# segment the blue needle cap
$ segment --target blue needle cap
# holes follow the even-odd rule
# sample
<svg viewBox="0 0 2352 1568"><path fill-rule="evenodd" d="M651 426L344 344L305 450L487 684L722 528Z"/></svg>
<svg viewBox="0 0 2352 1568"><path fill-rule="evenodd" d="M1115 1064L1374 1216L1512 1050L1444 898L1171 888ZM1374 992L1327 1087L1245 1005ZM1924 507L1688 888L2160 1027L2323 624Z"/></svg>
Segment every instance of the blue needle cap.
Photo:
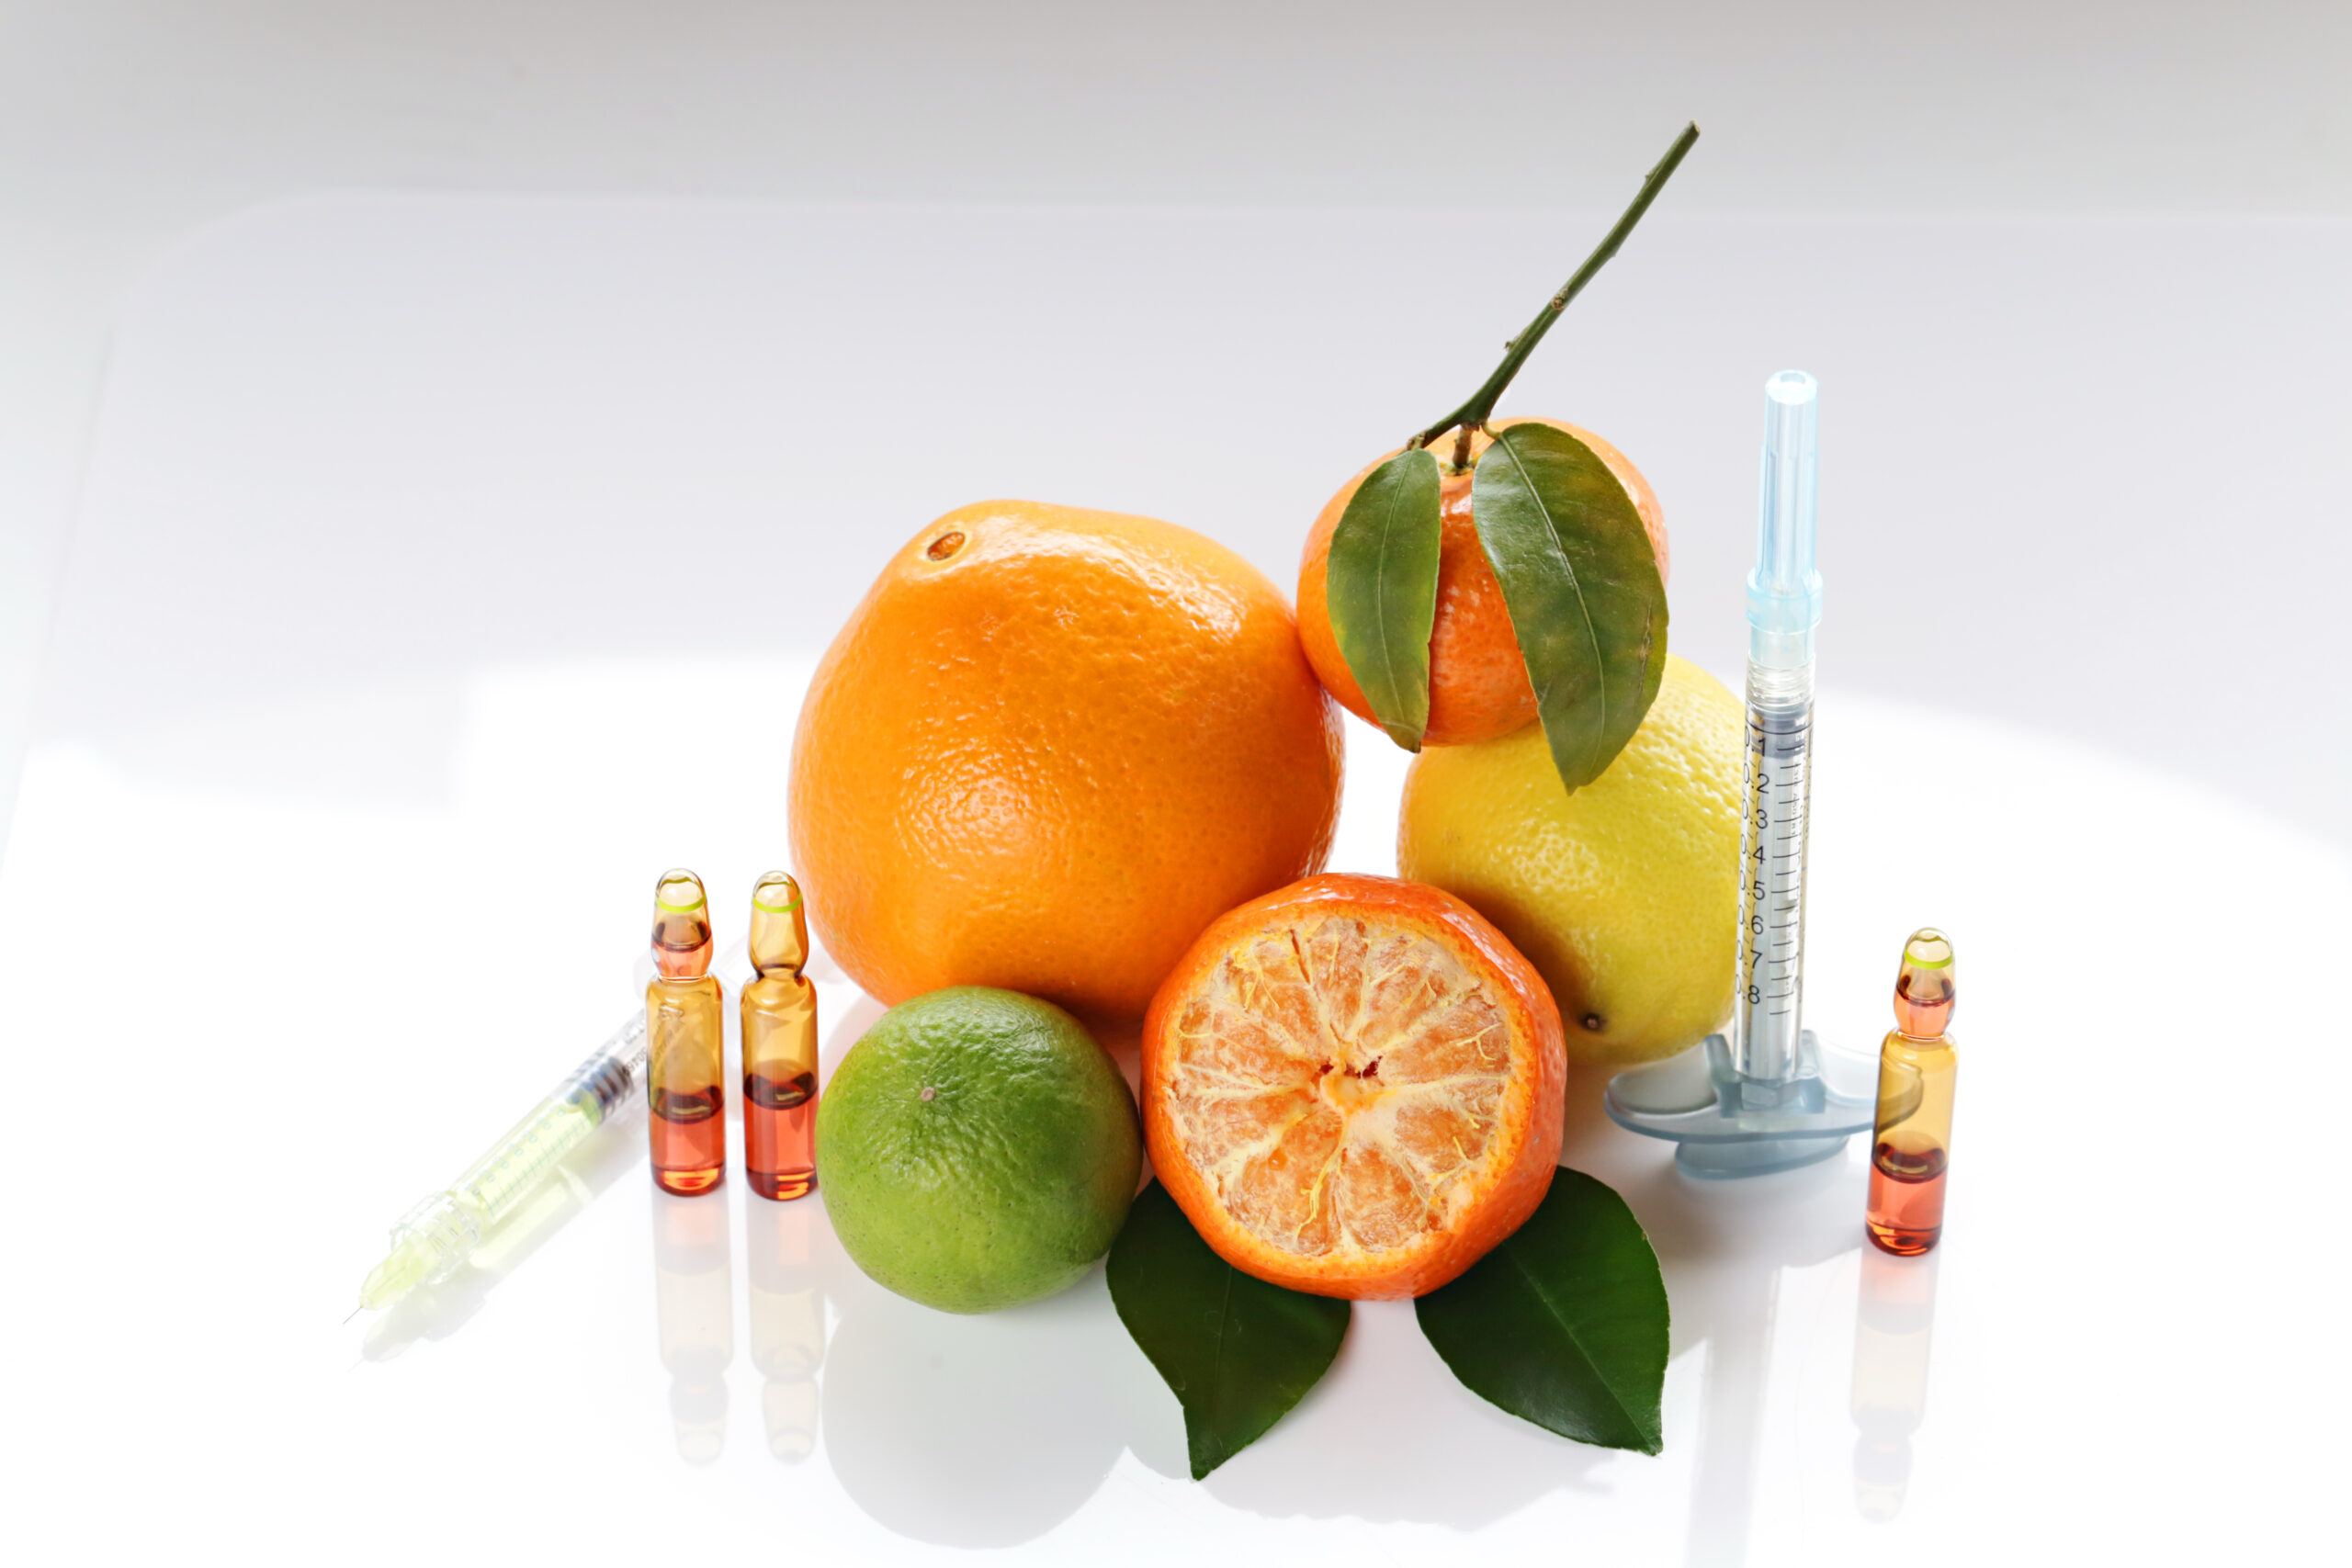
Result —
<svg viewBox="0 0 2352 1568"><path fill-rule="evenodd" d="M1813 662L1814 631L1821 616L1821 581L1815 566L1818 384L1802 370L1784 370L1770 378L1765 386L1765 430L1760 464L1758 530L1756 565L1748 576L1747 595L1751 661L1770 668L1791 669Z"/></svg>

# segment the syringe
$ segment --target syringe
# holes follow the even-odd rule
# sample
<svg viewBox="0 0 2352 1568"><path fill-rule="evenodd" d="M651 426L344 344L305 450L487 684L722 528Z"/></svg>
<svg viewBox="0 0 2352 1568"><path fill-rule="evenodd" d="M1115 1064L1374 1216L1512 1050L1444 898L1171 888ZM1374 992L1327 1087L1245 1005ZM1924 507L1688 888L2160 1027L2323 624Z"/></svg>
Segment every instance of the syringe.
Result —
<svg viewBox="0 0 2352 1568"><path fill-rule="evenodd" d="M1747 726L1735 996L1729 1028L1681 1055L1618 1075L1603 1096L1608 1115L1629 1131L1678 1142L1677 1163L1688 1174L1711 1179L1765 1175L1831 1157L1872 1122L1875 1102L1869 1086L1844 1058L1825 1051L1802 1021L1815 632L1821 614L1821 581L1815 568L1816 385L1811 375L1789 369L1768 379L1757 561L1747 579Z"/></svg>
<svg viewBox="0 0 2352 1568"><path fill-rule="evenodd" d="M1746 585L1749 642L1746 688L1747 735L1737 982L1731 1037L1734 1065L1746 1078L1779 1083L1793 1077L1799 1060L1815 628L1821 617L1821 581L1815 567L1817 383L1803 370L1774 374L1766 383L1767 420L1761 462L1758 556Z"/></svg>
<svg viewBox="0 0 2352 1568"><path fill-rule="evenodd" d="M467 1261L488 1233L518 1207L526 1193L644 1085L647 1051L645 1015L637 1012L596 1054L585 1061L447 1189L425 1198L392 1228L390 1251L363 1282L360 1308L379 1309L420 1284L446 1278Z"/></svg>

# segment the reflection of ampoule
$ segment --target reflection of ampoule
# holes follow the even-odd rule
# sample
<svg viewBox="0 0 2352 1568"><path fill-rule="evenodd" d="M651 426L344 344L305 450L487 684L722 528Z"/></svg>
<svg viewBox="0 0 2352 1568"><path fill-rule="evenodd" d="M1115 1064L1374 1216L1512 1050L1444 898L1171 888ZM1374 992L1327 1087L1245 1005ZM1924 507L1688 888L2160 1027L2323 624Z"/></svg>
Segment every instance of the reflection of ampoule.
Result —
<svg viewBox="0 0 2352 1568"><path fill-rule="evenodd" d="M777 1460L796 1463L814 1451L819 1417L819 1393L816 1377L825 1352L824 1297L812 1259L812 1227L819 1222L810 1206L745 1205L750 1278L749 1315L752 1362L763 1379L762 1404L770 1451Z"/></svg>
<svg viewBox="0 0 2352 1568"><path fill-rule="evenodd" d="M1894 1518L1902 1506L1912 1465L1910 1440L1924 1418L1939 1258L1898 1258L1870 1248L1862 1253L1851 1393L1851 1415L1859 1432L1853 1462L1857 1507L1864 1517L1879 1523Z"/></svg>
<svg viewBox="0 0 2352 1568"><path fill-rule="evenodd" d="M693 1464L717 1460L724 1447L728 1397L724 1373L731 1361L733 1316L727 1206L724 1202L691 1203L659 1195L653 1201L657 1326L662 1363L673 1377L670 1402L679 1455Z"/></svg>
<svg viewBox="0 0 2352 1568"><path fill-rule="evenodd" d="M1894 998L1898 1027L1885 1036L1883 1046L1866 1224L1871 1239L1884 1251L1905 1256L1922 1254L1937 1244L1942 1224L1957 1067L1954 1041L1945 1029L1956 999L1952 947L1940 931L1921 928L1907 940Z"/></svg>
<svg viewBox="0 0 2352 1568"><path fill-rule="evenodd" d="M650 950L657 973L647 990L649 1121L652 1166L657 1184L668 1192L688 1196L710 1190L723 1179L726 1149L724 1106L722 993L718 980L708 975L713 942L704 886L692 871L672 870L660 880Z"/></svg>
<svg viewBox="0 0 2352 1568"><path fill-rule="evenodd" d="M794 879L781 872L768 872L753 890L748 953L757 976L741 991L740 1010L743 1077L745 1165L749 1183L763 1198L787 1200L803 1196L813 1185L813 1125L817 1097L818 1034L815 987L801 974L809 951L801 896Z"/></svg>

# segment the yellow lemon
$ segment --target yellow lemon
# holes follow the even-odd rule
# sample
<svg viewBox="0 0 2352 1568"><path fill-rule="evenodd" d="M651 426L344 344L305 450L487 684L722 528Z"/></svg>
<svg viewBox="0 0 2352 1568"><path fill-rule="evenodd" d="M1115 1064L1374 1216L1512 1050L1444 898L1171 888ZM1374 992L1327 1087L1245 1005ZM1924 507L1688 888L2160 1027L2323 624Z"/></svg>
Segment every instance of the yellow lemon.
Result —
<svg viewBox="0 0 2352 1568"><path fill-rule="evenodd" d="M1565 1021L1569 1061L1604 1066L1661 1059L1699 1041L1728 1019L1735 982L1744 710L1731 693L1699 667L1669 655L1659 694L1634 738L1601 776L1571 795L1559 782L1540 725L1487 743L1428 748L1412 763L1405 788L1397 840L1400 874L1458 896L1501 930L1547 981Z"/></svg>

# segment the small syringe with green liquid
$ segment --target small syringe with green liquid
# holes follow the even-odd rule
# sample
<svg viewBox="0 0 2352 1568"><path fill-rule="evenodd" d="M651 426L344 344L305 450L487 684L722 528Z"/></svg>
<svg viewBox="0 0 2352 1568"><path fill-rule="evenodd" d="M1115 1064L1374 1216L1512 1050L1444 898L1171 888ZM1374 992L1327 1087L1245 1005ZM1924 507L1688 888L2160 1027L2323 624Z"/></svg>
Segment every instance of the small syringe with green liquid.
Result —
<svg viewBox="0 0 2352 1568"><path fill-rule="evenodd" d="M646 1017L639 1011L448 1188L425 1198L392 1228L390 1251L367 1278L360 1292L360 1310L380 1309L417 1286L447 1278L465 1263L483 1240L560 1163L644 1086L647 1058Z"/></svg>

